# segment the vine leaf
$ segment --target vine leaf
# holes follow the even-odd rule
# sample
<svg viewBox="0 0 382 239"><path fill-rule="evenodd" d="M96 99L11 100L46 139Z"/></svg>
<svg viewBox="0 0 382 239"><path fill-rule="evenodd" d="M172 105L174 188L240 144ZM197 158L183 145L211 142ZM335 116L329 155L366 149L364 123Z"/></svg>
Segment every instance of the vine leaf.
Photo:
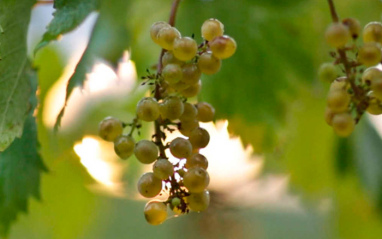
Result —
<svg viewBox="0 0 382 239"><path fill-rule="evenodd" d="M84 0L80 1L76 0L55 0L54 3L54 8L57 10L53 13L54 17L50 23L47 27L47 30L43 36L42 40L36 45L34 52L35 53L42 48L48 44L52 41L57 39L60 35L71 31L81 24L84 20L90 13L99 9L99 4L100 0Z"/></svg>
<svg viewBox="0 0 382 239"><path fill-rule="evenodd" d="M97 59L103 59L115 66L122 55L124 50L127 49L129 41L129 35L127 29L127 13L129 1L123 0L104 0L101 4L100 13L92 33L90 41L76 68L74 73L69 80L66 92L65 104L58 115L54 130L57 130L64 114L66 104L74 88L78 86L82 86L88 72L89 72Z"/></svg>
<svg viewBox="0 0 382 239"><path fill-rule="evenodd" d="M0 152L5 150L12 142L16 137L22 136L23 125L29 110L28 100L31 90L29 81L30 77L28 67L26 39L28 26L30 18L30 12L35 0L26 0L24 1L0 1L0 23L1 27L0 38L0 54L1 58L0 69Z"/></svg>

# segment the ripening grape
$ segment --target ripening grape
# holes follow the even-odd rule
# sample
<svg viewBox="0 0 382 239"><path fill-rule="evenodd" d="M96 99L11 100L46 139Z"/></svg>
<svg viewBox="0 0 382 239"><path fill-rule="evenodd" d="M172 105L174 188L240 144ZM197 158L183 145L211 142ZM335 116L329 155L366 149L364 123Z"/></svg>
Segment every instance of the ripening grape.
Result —
<svg viewBox="0 0 382 239"><path fill-rule="evenodd" d="M382 100L382 79L374 79L371 83L370 88L373 92L374 96L379 99Z"/></svg>
<svg viewBox="0 0 382 239"><path fill-rule="evenodd" d="M183 61L188 61L195 57L198 48L197 44L195 40L189 37L184 37L176 39L175 40L173 46L173 53L176 58Z"/></svg>
<svg viewBox="0 0 382 239"><path fill-rule="evenodd" d="M166 51L163 56L162 59L162 64L164 67L169 64L176 64L181 66L185 63L182 61L181 61L174 56L172 52L173 51Z"/></svg>
<svg viewBox="0 0 382 239"><path fill-rule="evenodd" d="M196 118L192 118L192 119L181 120L179 127L179 131L184 135L189 137L190 136L192 131L197 128L199 127L199 122Z"/></svg>
<svg viewBox="0 0 382 239"><path fill-rule="evenodd" d="M182 69L179 65L175 64L169 64L165 66L162 71L162 75L164 79L165 80L170 84L174 84L178 82L182 79Z"/></svg>
<svg viewBox="0 0 382 239"><path fill-rule="evenodd" d="M340 48L346 45L346 43L350 40L351 36L349 30L344 24L336 22L337 23L332 23L326 30L325 34L325 38L327 42L331 47Z"/></svg>
<svg viewBox="0 0 382 239"><path fill-rule="evenodd" d="M181 91L189 87L190 86L182 81L180 81L178 82L170 85L174 90Z"/></svg>
<svg viewBox="0 0 382 239"><path fill-rule="evenodd" d="M330 109L334 112L337 113L346 111L350 102L350 95L344 90L336 90L332 91L329 91L329 93L327 99L327 104Z"/></svg>
<svg viewBox="0 0 382 239"><path fill-rule="evenodd" d="M186 121L195 119L198 113L198 111L196 107L192 104L188 102L185 102L184 105L184 111L182 115L178 118L182 121Z"/></svg>
<svg viewBox="0 0 382 239"><path fill-rule="evenodd" d="M210 138L210 136L207 130L206 130L203 128L199 127L195 129L190 133L189 140L193 148L203 148L207 146L209 142Z"/></svg>
<svg viewBox="0 0 382 239"><path fill-rule="evenodd" d="M364 27L363 32L363 41L366 42L376 42L382 44L382 23L378 22L370 22Z"/></svg>
<svg viewBox="0 0 382 239"><path fill-rule="evenodd" d="M210 203L210 195L208 190L204 190L203 192L199 193L191 193L187 198L188 207L193 211L199 212L207 209Z"/></svg>
<svg viewBox="0 0 382 239"><path fill-rule="evenodd" d="M235 53L237 46L237 45L234 39L226 35L225 35L214 38L209 44L210 48L214 56L219 59L225 59L230 57Z"/></svg>
<svg viewBox="0 0 382 239"><path fill-rule="evenodd" d="M217 73L220 70L221 66L221 59L219 59L214 56L211 51L206 51L208 52L205 52L201 55L200 56L198 60L198 65L202 73L209 75Z"/></svg>
<svg viewBox="0 0 382 239"><path fill-rule="evenodd" d="M151 38L155 43L159 44L159 41L157 37L160 30L165 27L171 27L167 22L159 21L160 22L156 22L151 26L150 30L150 34Z"/></svg>
<svg viewBox="0 0 382 239"><path fill-rule="evenodd" d="M184 185L191 193L200 193L204 191L207 187L210 181L208 172L204 169L199 167L193 167L188 170L184 175L183 179Z"/></svg>
<svg viewBox="0 0 382 239"><path fill-rule="evenodd" d="M167 218L167 208L166 204L162 202L157 200L154 200L147 203L144 208L144 212L145 218L148 223L152 225L158 225L164 222Z"/></svg>
<svg viewBox="0 0 382 239"><path fill-rule="evenodd" d="M355 39L359 36L361 29L361 25L359 21L357 19L353 18L347 18L342 20L343 25L344 25L349 29L350 35L351 35L353 39Z"/></svg>
<svg viewBox="0 0 382 239"><path fill-rule="evenodd" d="M199 94L199 93L201 89L201 80L199 80L197 84L192 85L185 89L180 92L184 97L189 98L193 97Z"/></svg>
<svg viewBox="0 0 382 239"><path fill-rule="evenodd" d="M186 162L185 167L189 169L189 168L196 167L200 167L204 169L207 169L208 167L208 162L207 158L203 155L198 153L191 155L191 157L187 158Z"/></svg>
<svg viewBox="0 0 382 239"><path fill-rule="evenodd" d="M367 112L374 115L378 115L382 114L382 108L381 101L374 96L374 92L371 91L368 95L369 99L369 104L367 110Z"/></svg>
<svg viewBox="0 0 382 239"><path fill-rule="evenodd" d="M130 157L133 153L134 152L135 142L133 138L131 136L127 135L122 135L118 137L117 137L114 142L114 149L116 154L122 159L126 159Z"/></svg>
<svg viewBox="0 0 382 239"><path fill-rule="evenodd" d="M175 96L169 96L165 98L163 102L160 106L160 112L163 118L166 119L166 118L172 120L178 119L183 113L184 109L184 106L182 101L179 97Z"/></svg>
<svg viewBox="0 0 382 239"><path fill-rule="evenodd" d="M379 69L375 67L370 67L363 72L362 77L362 82L364 83L368 83L366 84L371 85L371 82L381 79L382 79L382 71Z"/></svg>
<svg viewBox="0 0 382 239"><path fill-rule="evenodd" d="M203 24L201 28L201 34L204 39L208 41L210 41L219 36L222 36L224 32L224 26L219 20L211 18L211 19L206 20Z"/></svg>
<svg viewBox="0 0 382 239"><path fill-rule="evenodd" d="M331 126L332 125L332 121L335 114L329 107L326 107L325 114L325 120L327 124Z"/></svg>
<svg viewBox="0 0 382 239"><path fill-rule="evenodd" d="M215 113L215 109L209 103L205 102L199 102L196 106L196 107L198 110L197 119L201 122L208 122L213 121Z"/></svg>
<svg viewBox="0 0 382 239"><path fill-rule="evenodd" d="M191 155L192 151L192 146L190 142L186 139L178 137L177 136L170 144L170 151L173 156L180 159L189 157Z"/></svg>
<svg viewBox="0 0 382 239"><path fill-rule="evenodd" d="M318 72L319 78L321 81L328 82L333 82L337 77L337 71L335 65L332 63L323 63L320 67Z"/></svg>
<svg viewBox="0 0 382 239"><path fill-rule="evenodd" d="M144 121L148 121L148 122L156 120L159 116L160 114L159 109L159 105L155 99L151 97L144 97L146 98L142 98L138 103L136 109L136 111L138 118Z"/></svg>
<svg viewBox="0 0 382 239"><path fill-rule="evenodd" d="M202 73L199 68L197 64L193 63L188 63L182 67L182 82L183 82L189 85L193 85L197 84L200 78Z"/></svg>
<svg viewBox="0 0 382 239"><path fill-rule="evenodd" d="M116 138L122 134L123 130L123 125L121 121L115 118L111 117L107 117L101 121L99 125L99 136L103 139L107 141L113 142Z"/></svg>
<svg viewBox="0 0 382 239"><path fill-rule="evenodd" d="M376 65L381 62L382 56L382 54L380 46L379 47L378 43L373 42L369 42L367 43L366 43L359 49L357 58L359 62L366 66L372 66Z"/></svg>
<svg viewBox="0 0 382 239"><path fill-rule="evenodd" d="M181 37L181 35L179 31L174 27L164 27L160 29L157 35L158 43L162 48L168 50L172 50L174 46L174 41L179 38Z"/></svg>
<svg viewBox="0 0 382 239"><path fill-rule="evenodd" d="M159 152L157 147L156 144L151 141L147 140L140 140L136 145L134 151L134 153L137 159L142 163L146 164L150 164L156 160Z"/></svg>
<svg viewBox="0 0 382 239"><path fill-rule="evenodd" d="M350 113L340 113L335 115L334 114L332 121L332 126L334 130L334 131L338 136L345 137L349 136L353 131L355 126L355 122Z"/></svg>
<svg viewBox="0 0 382 239"><path fill-rule="evenodd" d="M137 183L139 193L143 196L147 198L151 198L157 196L160 192L162 189L162 181L161 179L156 177L153 172L148 172L144 174L143 174L138 181L138 185Z"/></svg>
<svg viewBox="0 0 382 239"><path fill-rule="evenodd" d="M155 176L163 180L167 179L171 176L172 176L174 172L174 168L173 164L166 159L159 159L154 163L153 168L153 172Z"/></svg>

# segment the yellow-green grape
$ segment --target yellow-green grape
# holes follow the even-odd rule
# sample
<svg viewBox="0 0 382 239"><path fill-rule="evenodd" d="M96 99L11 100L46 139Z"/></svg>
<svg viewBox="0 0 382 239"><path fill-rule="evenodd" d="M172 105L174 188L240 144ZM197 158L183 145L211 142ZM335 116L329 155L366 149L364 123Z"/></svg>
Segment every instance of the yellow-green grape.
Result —
<svg viewBox="0 0 382 239"><path fill-rule="evenodd" d="M339 77L341 78L337 78L337 80L336 80L331 83L329 91L342 90L348 90L350 88L350 84L348 82L346 77Z"/></svg>
<svg viewBox="0 0 382 239"><path fill-rule="evenodd" d="M182 121L186 121L195 119L198 113L196 106L188 102L185 102L184 105L184 111L182 115L178 118Z"/></svg>
<svg viewBox="0 0 382 239"><path fill-rule="evenodd" d="M159 116L160 114L159 109L159 105L155 98L149 97L145 97L140 100L137 105L136 111L138 118L144 121L146 121L148 122L156 120Z"/></svg>
<svg viewBox="0 0 382 239"><path fill-rule="evenodd" d="M173 53L176 58L183 61L188 61L195 57L198 48L197 44L195 40L189 37L184 37L176 39L175 40L173 46Z"/></svg>
<svg viewBox="0 0 382 239"><path fill-rule="evenodd" d="M158 225L164 222L167 218L167 208L166 204L158 200L154 200L147 203L144 208L144 212L145 218L148 223L152 225Z"/></svg>
<svg viewBox="0 0 382 239"><path fill-rule="evenodd" d="M177 64L169 64L165 66L162 71L162 75L164 79L165 80L170 84L174 84L178 82L182 79L182 68Z"/></svg>
<svg viewBox="0 0 382 239"><path fill-rule="evenodd" d="M183 177L186 172L185 171L182 167L181 169L178 169L177 172L181 178L182 177Z"/></svg>
<svg viewBox="0 0 382 239"><path fill-rule="evenodd" d="M193 63L188 63L182 67L182 82L187 83L185 84L192 85L197 84L202 74L197 64Z"/></svg>
<svg viewBox="0 0 382 239"><path fill-rule="evenodd" d="M325 114L325 120L327 124L331 126L332 125L332 121L335 114L329 107L326 107Z"/></svg>
<svg viewBox="0 0 382 239"><path fill-rule="evenodd" d="M172 176L174 172L174 168L173 164L166 159L159 159L154 163L153 168L153 172L155 176L163 180L167 179L171 176Z"/></svg>
<svg viewBox="0 0 382 239"><path fill-rule="evenodd" d="M193 148L203 148L207 146L209 142L210 138L210 136L207 130L206 130L203 128L199 127L190 132L189 140Z"/></svg>
<svg viewBox="0 0 382 239"><path fill-rule="evenodd" d="M136 157L141 163L146 164L150 164L154 162L157 159L159 151L157 145L151 141L147 140L140 140L135 146L134 153Z"/></svg>
<svg viewBox="0 0 382 239"><path fill-rule="evenodd" d="M193 211L199 212L207 209L210 203L210 195L208 190L204 190L203 192L199 193L191 193L187 198L188 207Z"/></svg>
<svg viewBox="0 0 382 239"><path fill-rule="evenodd" d="M378 22L370 22L364 27L363 32L363 41L366 42L376 42L382 44L382 23Z"/></svg>
<svg viewBox="0 0 382 239"><path fill-rule="evenodd" d="M182 81L180 81L174 84L170 84L170 87L177 91L181 91L189 87L190 86Z"/></svg>
<svg viewBox="0 0 382 239"><path fill-rule="evenodd" d="M215 114L215 109L209 103L205 102L198 102L200 103L196 104L196 108L198 109L197 119L202 122L208 122L213 121Z"/></svg>
<svg viewBox="0 0 382 239"><path fill-rule="evenodd" d="M122 135L118 137L117 137L114 142L114 149L116 154L122 159L126 159L130 157L133 153L134 151L135 143L134 139L130 136L126 135Z"/></svg>
<svg viewBox="0 0 382 239"><path fill-rule="evenodd" d="M197 128L199 127L199 121L195 118L191 118L193 119L189 119L181 120L179 128L180 133L181 133L185 136L189 137L190 136L192 131Z"/></svg>
<svg viewBox="0 0 382 239"><path fill-rule="evenodd" d="M208 167L208 162L207 158L203 155L199 153L194 153L196 154L191 155L191 157L187 158L186 162L185 167L189 169L189 168L196 167L200 167L204 169L207 169Z"/></svg>
<svg viewBox="0 0 382 239"><path fill-rule="evenodd" d="M214 39L215 37L222 36L224 32L224 26L219 20L211 18L211 19L206 20L203 24L201 28L201 32L202 36L205 40L210 41Z"/></svg>
<svg viewBox="0 0 382 239"><path fill-rule="evenodd" d="M221 66L221 59L216 58L212 53L211 51L206 51L208 52L205 52L201 55L200 56L198 60L198 65L202 73L209 75L215 74L216 73L220 70Z"/></svg>
<svg viewBox="0 0 382 239"><path fill-rule="evenodd" d="M333 82L337 77L337 71L335 65L332 63L323 63L320 67L318 72L319 78L321 81L326 82Z"/></svg>
<svg viewBox="0 0 382 239"><path fill-rule="evenodd" d="M151 26L150 30L150 34L151 38L155 43L159 44L159 41L157 37L160 30L165 27L171 27L168 23L161 21L157 22L156 22Z"/></svg>
<svg viewBox="0 0 382 239"><path fill-rule="evenodd" d="M207 187L210 181L208 172L204 169L200 167L193 167L188 170L184 175L183 180L184 186L192 193L200 193L204 191Z"/></svg>
<svg viewBox="0 0 382 239"><path fill-rule="evenodd" d="M99 136L103 139L107 141L113 142L116 138L122 134L123 130L123 126L122 122L118 119L111 117L107 117L101 121L99 125Z"/></svg>
<svg viewBox="0 0 382 239"><path fill-rule="evenodd" d="M172 52L173 51L166 51L163 56L162 59L162 65L165 66L169 64L176 64L181 66L185 63L182 61L181 61L174 56Z"/></svg>
<svg viewBox="0 0 382 239"><path fill-rule="evenodd" d="M371 83L372 82L377 80L382 79L382 71L379 69L375 67L370 67L363 72L362 77L362 82L367 84L370 85Z"/></svg>
<svg viewBox="0 0 382 239"><path fill-rule="evenodd" d="M155 197L156 196L161 192L162 188L162 181L161 179L156 177L153 172L147 172L140 177L137 184L139 193L144 197L149 198Z"/></svg>
<svg viewBox="0 0 382 239"><path fill-rule="evenodd" d="M374 79L371 83L370 88L373 92L374 96L379 99L382 100L382 79Z"/></svg>
<svg viewBox="0 0 382 239"><path fill-rule="evenodd" d="M373 42L370 42L366 43L359 49L357 58L359 62L366 66L372 66L376 65L381 62L382 56L381 48L380 47L378 43Z"/></svg>
<svg viewBox="0 0 382 239"><path fill-rule="evenodd" d="M180 92L184 97L189 98L193 97L199 94L199 93L201 89L201 80L199 80L199 82L193 85L192 85L185 89Z"/></svg>
<svg viewBox="0 0 382 239"><path fill-rule="evenodd" d="M181 35L179 31L174 27L165 27L161 28L157 35L158 43L162 48L168 50L172 50L174 46L174 41L179 38L181 37Z"/></svg>
<svg viewBox="0 0 382 239"><path fill-rule="evenodd" d="M162 104L160 104L160 112L163 118L166 119L166 118L172 120L178 119L183 113L184 109L184 106L182 101L179 97L175 96L169 96L165 98Z"/></svg>
<svg viewBox="0 0 382 239"><path fill-rule="evenodd" d="M171 142L169 147L170 149L171 154L175 157L180 159L189 157L192 153L192 146L190 142L186 139L178 137Z"/></svg>
<svg viewBox="0 0 382 239"><path fill-rule="evenodd" d="M359 21L357 19L353 18L346 18L342 20L342 23L346 26L347 26L352 37L354 39L358 38L359 35L361 30L361 25Z"/></svg>
<svg viewBox="0 0 382 239"><path fill-rule="evenodd" d="M337 113L346 111L350 102L350 95L344 90L336 90L332 91L329 91L329 93L327 99L327 104L330 109L334 112Z"/></svg>
<svg viewBox="0 0 382 239"><path fill-rule="evenodd" d="M235 53L237 46L237 45L234 39L229 36L225 35L214 38L209 44L210 48L214 56L219 59L225 59L230 57Z"/></svg>
<svg viewBox="0 0 382 239"><path fill-rule="evenodd" d="M349 30L344 24L336 22L337 23L333 23L326 29L325 36L326 41L331 47L340 48L346 45L346 43L350 40L351 36Z"/></svg>
<svg viewBox="0 0 382 239"><path fill-rule="evenodd" d="M378 115L382 114L382 108L381 101L374 96L374 91L373 93L372 91L368 93L369 100L368 104L369 103L367 110L367 112L374 115Z"/></svg>
<svg viewBox="0 0 382 239"><path fill-rule="evenodd" d="M355 122L350 113L341 113L334 115L334 116L332 120L332 126L334 130L334 131L338 136L345 137L349 136L353 131L355 127Z"/></svg>

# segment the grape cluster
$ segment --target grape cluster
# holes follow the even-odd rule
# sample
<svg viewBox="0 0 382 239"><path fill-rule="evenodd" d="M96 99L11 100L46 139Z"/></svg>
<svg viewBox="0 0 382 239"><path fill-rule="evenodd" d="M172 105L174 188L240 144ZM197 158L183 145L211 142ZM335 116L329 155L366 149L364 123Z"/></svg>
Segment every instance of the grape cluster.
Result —
<svg viewBox="0 0 382 239"><path fill-rule="evenodd" d="M325 33L326 42L337 50L330 53L334 60L333 62L322 64L319 70L319 76L321 80L331 82L327 98L327 106L325 114L325 119L328 124L333 127L335 133L342 137L347 137L352 133L356 125L365 111L371 114L377 115L382 114L382 71L376 67L381 62L382 58L381 43L382 45L382 24L379 22L370 22L362 29L361 25L357 19L351 18L347 18L340 21L332 23L327 29ZM357 40L362 30L363 43L359 44ZM338 75L338 69L342 70L342 75Z"/></svg>
<svg viewBox="0 0 382 239"><path fill-rule="evenodd" d="M162 48L161 56L157 68L157 72L141 78L146 81L141 84L155 85L151 96L142 98L138 103L136 109L136 117L131 123L127 124L115 118L107 117L99 124L99 135L105 140L114 142L115 153L122 159L126 159L133 155L143 164L153 164L151 172L144 173L138 180L138 191L143 197L153 198L165 191L168 196L166 201L153 200L147 203L144 209L144 214L147 222L155 226L166 220L168 207L176 214L187 214L190 210L199 212L207 209L211 198L207 189L210 179L207 171L208 165L208 159L198 151L207 146L210 140L210 136L207 130L199 126L199 122L209 122L214 120L215 110L208 102L190 102L189 98L197 96L201 88L201 77L202 73L209 75L219 72L221 65L221 61L233 55L236 49L236 40L224 34L224 25L216 19L208 19L203 24L201 30L204 40L199 46L193 38L182 36L176 28L165 22L156 22L151 26L150 33L152 40ZM147 122L154 122L155 132L152 136L152 140L141 140L136 143L132 135L135 129L140 129L142 121ZM185 137L178 137L165 144L166 132L172 132L177 129ZM167 150L178 160L170 162L166 155ZM123 134L124 127L131 127L129 134Z"/></svg>

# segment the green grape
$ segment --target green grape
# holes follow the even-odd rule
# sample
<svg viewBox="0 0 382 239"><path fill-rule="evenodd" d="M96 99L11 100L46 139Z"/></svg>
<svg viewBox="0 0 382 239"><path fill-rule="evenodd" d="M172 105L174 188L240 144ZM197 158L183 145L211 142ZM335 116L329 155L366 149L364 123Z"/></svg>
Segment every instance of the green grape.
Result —
<svg viewBox="0 0 382 239"><path fill-rule="evenodd" d="M377 81L381 79L382 81L382 71L379 69L375 67L370 67L363 72L362 77L362 82L367 84L370 85L373 81Z"/></svg>
<svg viewBox="0 0 382 239"><path fill-rule="evenodd" d="M171 176L172 176L174 172L174 168L173 164L166 159L160 159L156 161L153 166L153 172L155 176L163 180L167 179Z"/></svg>
<svg viewBox="0 0 382 239"><path fill-rule="evenodd" d="M188 170L184 175L183 180L184 186L192 193L200 193L204 191L207 187L210 181L208 172L204 169L199 167L193 167Z"/></svg>
<svg viewBox="0 0 382 239"><path fill-rule="evenodd" d="M157 159L158 155L159 152L156 144L151 141L147 140L140 140L136 145L134 151L134 153L136 157L141 163L146 164L150 164L154 162Z"/></svg>
<svg viewBox="0 0 382 239"><path fill-rule="evenodd" d="M199 127L195 129L190 133L189 140L193 148L203 148L207 146L209 142L210 138L210 136L207 130L206 130L203 128Z"/></svg>
<svg viewBox="0 0 382 239"><path fill-rule="evenodd" d="M177 91L181 91L189 87L190 86L182 81L180 81L175 84L170 84L170 87Z"/></svg>
<svg viewBox="0 0 382 239"><path fill-rule="evenodd" d="M347 90L350 88L350 84L348 82L346 77L342 77L338 78L334 81L331 83L329 91L344 90L346 91Z"/></svg>
<svg viewBox="0 0 382 239"><path fill-rule="evenodd" d="M215 74L216 73L220 70L221 66L221 60L217 58L213 55L211 51L206 51L208 52L205 52L201 55L200 56L198 60L198 65L202 73L209 75Z"/></svg>
<svg viewBox="0 0 382 239"><path fill-rule="evenodd" d="M185 63L184 62L179 60L173 55L172 51L166 51L163 56L162 59L162 65L165 66L169 64L176 64L181 66Z"/></svg>
<svg viewBox="0 0 382 239"><path fill-rule="evenodd" d="M370 88L373 92L374 96L379 99L382 100L382 79L374 79L371 83Z"/></svg>
<svg viewBox="0 0 382 239"><path fill-rule="evenodd" d="M160 106L160 112L163 118L166 119L166 118L172 120L178 119L183 113L184 109L184 106L182 101L179 97L175 96L169 96L165 98L163 102Z"/></svg>
<svg viewBox="0 0 382 239"><path fill-rule="evenodd" d="M333 91L329 91L329 93L327 99L327 104L330 109L334 112L336 113L343 112L347 110L350 102L350 95L344 90L335 90Z"/></svg>
<svg viewBox="0 0 382 239"><path fill-rule="evenodd" d="M319 78L321 81L326 82L333 82L337 77L337 72L336 67L332 64L334 63L323 63L320 67L318 72Z"/></svg>
<svg viewBox="0 0 382 239"><path fill-rule="evenodd" d="M182 68L177 64L168 64L163 68L162 75L164 79L165 80L170 84L174 84L178 82L182 79Z"/></svg>
<svg viewBox="0 0 382 239"><path fill-rule="evenodd" d="M160 114L159 109L159 105L155 98L149 97L145 97L140 100L137 105L136 111L138 118L144 121L148 121L148 122L156 120L159 116Z"/></svg>
<svg viewBox="0 0 382 239"><path fill-rule="evenodd" d="M331 126L332 125L332 121L335 114L329 107L326 107L325 114L325 120L327 124Z"/></svg>
<svg viewBox="0 0 382 239"><path fill-rule="evenodd" d="M178 137L171 142L169 147L170 149L171 154L175 157L180 159L189 157L191 155L192 151L192 146L190 142L186 139Z"/></svg>
<svg viewBox="0 0 382 239"><path fill-rule="evenodd" d="M161 192L162 188L162 180L159 178L155 177L154 173L150 172L147 172L140 177L137 184L139 193L144 197L149 198L155 197L156 196Z"/></svg>
<svg viewBox="0 0 382 239"><path fill-rule="evenodd" d="M121 121L115 118L111 117L107 117L101 121L99 125L99 136L103 139L107 141L113 142L116 138L122 134L123 130L123 125Z"/></svg>
<svg viewBox="0 0 382 239"><path fill-rule="evenodd" d="M185 173L185 170L183 169L178 169L177 172L181 178L182 177L183 177Z"/></svg>
<svg viewBox="0 0 382 239"><path fill-rule="evenodd" d="M347 18L342 20L342 24L346 26L349 30L350 34L354 40L355 39L358 38L359 35L361 30L361 25L359 21L357 19L353 18Z"/></svg>
<svg viewBox="0 0 382 239"><path fill-rule="evenodd" d="M185 84L192 85L197 84L202 74L197 64L193 63L188 63L182 67L183 76L182 78L182 82L187 83Z"/></svg>
<svg viewBox="0 0 382 239"><path fill-rule="evenodd" d="M382 23L378 22L370 22L364 27L363 32L363 40L365 43L368 42L376 42L382 44Z"/></svg>
<svg viewBox="0 0 382 239"><path fill-rule="evenodd" d="M130 136L126 135L122 135L118 137L117 137L114 142L114 148L115 152L120 158L125 159L129 158L132 155L134 151L135 143L134 139Z"/></svg>
<svg viewBox="0 0 382 239"><path fill-rule="evenodd" d="M179 206L181 203L181 199L177 197L175 197L171 199L171 207L173 208Z"/></svg>
<svg viewBox="0 0 382 239"><path fill-rule="evenodd" d="M188 207L193 211L199 212L207 209L210 203L210 195L208 190L204 190L203 192L199 193L191 193L187 198Z"/></svg>
<svg viewBox="0 0 382 239"><path fill-rule="evenodd" d="M157 35L158 43L162 48L168 50L172 50L174 46L174 41L179 38L181 37L181 35L179 31L174 27L164 27L160 29Z"/></svg>
<svg viewBox="0 0 382 239"><path fill-rule="evenodd" d="M325 34L325 38L327 42L331 47L340 48L346 45L346 43L350 40L351 36L349 30L344 24L336 22L337 23L332 23L326 30Z"/></svg>
<svg viewBox="0 0 382 239"><path fill-rule="evenodd" d="M203 24L201 28L201 32L202 36L205 40L210 41L214 39L215 37L222 36L224 32L224 26L219 20L211 18L211 19L206 20Z"/></svg>
<svg viewBox="0 0 382 239"><path fill-rule="evenodd" d="M186 121L195 119L198 113L198 111L196 107L193 104L186 102L184 104L184 111L182 115L178 118L182 121Z"/></svg>
<svg viewBox="0 0 382 239"><path fill-rule="evenodd" d="M378 115L382 114L382 106L381 101L374 96L374 92L369 92L368 96L369 98L369 104L367 110L367 112L374 115Z"/></svg>
<svg viewBox="0 0 382 239"><path fill-rule="evenodd" d="M332 126L334 130L334 131L338 136L345 137L349 136L353 131L355 126L355 122L352 117L350 113L341 113L334 115L334 116L332 120Z"/></svg>
<svg viewBox="0 0 382 239"><path fill-rule="evenodd" d="M188 137L190 136L192 131L197 128L199 127L199 122L196 118L192 118L192 119L181 120L179 127L179 131L184 135Z"/></svg>
<svg viewBox="0 0 382 239"><path fill-rule="evenodd" d="M193 97L199 94L199 93L201 89L201 82L199 79L199 82L193 85L192 85L185 89L180 92L184 97L189 98Z"/></svg>
<svg viewBox="0 0 382 239"><path fill-rule="evenodd" d="M198 48L197 44L195 40L189 37L183 37L175 40L173 46L173 53L176 58L183 61L188 61L195 57Z"/></svg>
<svg viewBox="0 0 382 239"><path fill-rule="evenodd" d="M210 48L214 56L219 59L225 59L230 57L235 53L237 46L237 45L234 39L226 35L225 35L214 38L209 44Z"/></svg>
<svg viewBox="0 0 382 239"><path fill-rule="evenodd" d="M203 155L198 153L194 154L191 157L187 158L186 162L185 167L189 169L189 168L196 167L200 167L206 170L208 167L208 162L207 158Z"/></svg>
<svg viewBox="0 0 382 239"><path fill-rule="evenodd" d="M199 102L196 106L196 107L198 110L197 119L201 122L209 122L213 120L214 119L215 111L215 110L209 103L205 102Z"/></svg>
<svg viewBox="0 0 382 239"><path fill-rule="evenodd" d="M151 38L155 43L159 44L159 40L158 40L157 36L160 30L165 27L171 27L168 23L161 21L157 22L156 22L151 26L150 30L150 34Z"/></svg>
<svg viewBox="0 0 382 239"><path fill-rule="evenodd" d="M379 43L371 42L367 42L369 43L365 43L362 47L361 46L358 52L357 60L361 63L366 66L372 66L376 65L381 62L382 57L382 53L379 45L377 44Z"/></svg>
<svg viewBox="0 0 382 239"><path fill-rule="evenodd" d="M145 218L148 223L152 225L158 225L164 222L167 218L167 208L166 204L158 200L154 200L147 203L144 208L144 212Z"/></svg>

